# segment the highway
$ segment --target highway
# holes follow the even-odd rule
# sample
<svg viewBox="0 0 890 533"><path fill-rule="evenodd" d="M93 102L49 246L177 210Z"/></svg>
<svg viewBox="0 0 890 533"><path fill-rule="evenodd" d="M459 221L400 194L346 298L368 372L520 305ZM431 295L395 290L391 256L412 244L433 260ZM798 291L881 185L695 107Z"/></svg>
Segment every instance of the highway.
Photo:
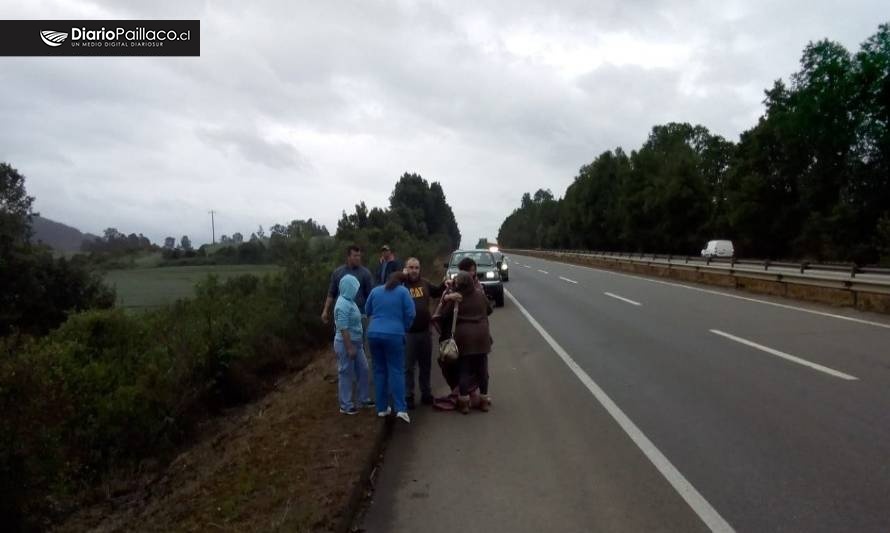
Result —
<svg viewBox="0 0 890 533"><path fill-rule="evenodd" d="M512 255L508 302L491 319L495 346L491 355L493 411L464 417L450 413L418 412L411 427L398 427L387 450L376 493L364 524L368 531L451 531L476 524L488 531L890 531L890 318L878 315L595 269Z"/></svg>

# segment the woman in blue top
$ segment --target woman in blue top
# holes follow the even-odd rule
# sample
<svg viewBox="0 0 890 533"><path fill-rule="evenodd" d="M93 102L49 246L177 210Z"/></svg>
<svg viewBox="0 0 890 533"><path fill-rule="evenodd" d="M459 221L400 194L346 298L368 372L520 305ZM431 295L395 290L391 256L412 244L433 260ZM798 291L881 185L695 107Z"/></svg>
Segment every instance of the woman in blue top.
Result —
<svg viewBox="0 0 890 533"><path fill-rule="evenodd" d="M361 402L362 406L369 407L373 405L369 398L368 365L364 351L363 340L362 317L360 310L355 301L360 285L357 277L348 274L339 279L339 293L334 310L334 320L336 328L334 348L338 361L338 393L341 413L349 415L357 414L356 403ZM354 386L358 397L356 402L353 401L353 390Z"/></svg>
<svg viewBox="0 0 890 533"><path fill-rule="evenodd" d="M409 292L402 284L406 276L399 271L391 275L384 286L379 286L373 289L367 299L364 310L370 321L367 336L373 362L373 369L378 416L384 417L392 413L388 398L392 397L397 417L406 422L410 422L406 406L404 373L405 359L405 336L415 317L416 309Z"/></svg>

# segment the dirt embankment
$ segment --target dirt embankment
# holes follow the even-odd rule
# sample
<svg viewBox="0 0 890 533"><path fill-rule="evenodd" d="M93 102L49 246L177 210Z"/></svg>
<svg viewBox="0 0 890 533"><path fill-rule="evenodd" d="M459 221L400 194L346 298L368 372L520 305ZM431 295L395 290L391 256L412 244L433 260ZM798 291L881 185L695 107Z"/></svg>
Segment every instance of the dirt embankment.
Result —
<svg viewBox="0 0 890 533"><path fill-rule="evenodd" d="M354 486L362 482L381 434L383 424L371 409L354 416L339 415L337 407L336 386L323 378L332 371L331 353L321 351L304 371L281 378L272 392L255 403L237 408L207 423L195 444L182 452L167 466L137 479L109 484L105 501L77 512L58 531L92 531L111 532L154 531L334 531L343 523L344 513L353 504Z"/></svg>

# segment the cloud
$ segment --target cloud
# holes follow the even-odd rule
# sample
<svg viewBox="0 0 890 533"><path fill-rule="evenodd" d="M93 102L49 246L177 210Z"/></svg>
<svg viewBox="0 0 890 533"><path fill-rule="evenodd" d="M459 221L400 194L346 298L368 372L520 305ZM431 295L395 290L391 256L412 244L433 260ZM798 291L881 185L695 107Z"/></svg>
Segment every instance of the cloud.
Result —
<svg viewBox="0 0 890 533"><path fill-rule="evenodd" d="M757 121L764 88L794 72L805 43L828 36L853 50L890 16L890 8L878 0L838 4L830 2L695 2L626 0L534 2L266 2L260 5L231 1L125 3L106 1L46 0L7 5L7 18L195 18L201 20L201 58L0 58L0 158L21 170L42 214L96 233L109 226L159 239L188 233L197 244L209 240L209 209L217 210L217 233L250 232L263 225L311 217L333 228L341 211L363 200L370 205L385 205L396 179L407 170L442 183L468 245L482 236L494 237L502 219L517 206L522 193L546 187L561 195L580 167L608 148L638 148L654 124L672 121L700 123L732 140Z"/></svg>
<svg viewBox="0 0 890 533"><path fill-rule="evenodd" d="M301 157L293 145L280 141L271 141L262 137L257 131L252 131L241 129L203 128L196 131L198 137L206 143L209 147L221 150L229 155L232 150L236 152L234 156L239 156L249 162L267 166L273 169L278 169L290 167L299 168L306 166Z"/></svg>

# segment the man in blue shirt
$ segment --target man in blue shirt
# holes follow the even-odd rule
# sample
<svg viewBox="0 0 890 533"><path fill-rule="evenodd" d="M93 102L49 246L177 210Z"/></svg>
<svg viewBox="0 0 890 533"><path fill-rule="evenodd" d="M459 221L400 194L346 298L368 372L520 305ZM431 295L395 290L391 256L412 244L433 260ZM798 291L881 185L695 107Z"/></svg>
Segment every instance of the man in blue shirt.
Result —
<svg viewBox="0 0 890 533"><path fill-rule="evenodd" d="M366 300L374 285L372 276L369 270L362 265L362 250L356 245L350 245L346 251L346 262L332 272L328 292L321 317L322 321L326 324L330 323L331 308L339 295L339 286L341 278L347 274L353 275L359 282L360 286L355 298L355 304L363 311Z"/></svg>

